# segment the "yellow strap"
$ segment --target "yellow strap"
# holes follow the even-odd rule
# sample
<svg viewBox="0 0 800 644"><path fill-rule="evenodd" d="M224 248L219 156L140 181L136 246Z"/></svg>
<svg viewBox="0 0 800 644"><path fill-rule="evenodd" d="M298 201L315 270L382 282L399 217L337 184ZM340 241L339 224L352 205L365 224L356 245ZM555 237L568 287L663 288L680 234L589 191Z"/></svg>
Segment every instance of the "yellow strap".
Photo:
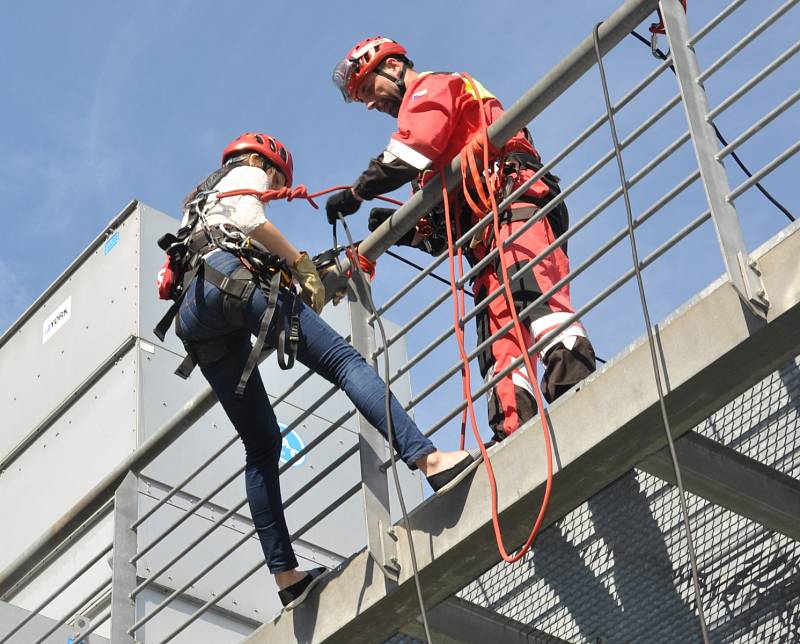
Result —
<svg viewBox="0 0 800 644"><path fill-rule="evenodd" d="M458 73L454 73L452 74L461 77L465 85L465 90L476 99L485 99L496 98L493 94L486 89L480 82L475 79L474 78L475 86L468 80ZM419 73L419 76L429 75L436 72L430 71L424 71ZM477 87L477 92L475 91Z"/></svg>

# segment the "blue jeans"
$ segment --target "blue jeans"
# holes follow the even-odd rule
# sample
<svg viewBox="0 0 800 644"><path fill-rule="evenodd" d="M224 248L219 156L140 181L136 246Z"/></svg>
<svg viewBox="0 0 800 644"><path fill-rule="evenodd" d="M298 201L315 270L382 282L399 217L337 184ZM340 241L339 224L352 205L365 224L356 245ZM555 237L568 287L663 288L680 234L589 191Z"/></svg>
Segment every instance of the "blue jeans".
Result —
<svg viewBox="0 0 800 644"><path fill-rule="evenodd" d="M243 442L246 456L245 482L248 502L269 570L273 574L294 569L297 565L283 511L278 468L282 441L277 420L257 368L251 375L242 399L234 398L234 392L251 349L250 338L243 336L225 357L201 369ZM343 390L361 414L386 437L385 384L358 353L310 308L302 304L299 311L300 335L297 359L312 370ZM222 293L207 281L194 279L178 312L183 338L187 342L204 340L233 332L237 329L223 315ZM393 395L391 400L394 446L401 459L414 470L414 461L435 451L433 444L422 434ZM247 304L247 328L256 335L267 304L264 294L257 288ZM208 257L207 263L228 276L241 264L235 256L219 251ZM267 336L267 345L274 347L276 338L276 320L283 320L282 308L291 300L283 289L278 296L277 309Z"/></svg>

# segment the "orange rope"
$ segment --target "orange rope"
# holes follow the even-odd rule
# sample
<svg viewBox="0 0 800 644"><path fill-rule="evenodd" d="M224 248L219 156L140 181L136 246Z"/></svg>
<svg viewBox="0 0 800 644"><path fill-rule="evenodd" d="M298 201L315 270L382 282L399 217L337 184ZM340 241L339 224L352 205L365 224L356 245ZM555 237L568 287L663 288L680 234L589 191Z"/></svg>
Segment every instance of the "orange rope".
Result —
<svg viewBox="0 0 800 644"><path fill-rule="evenodd" d="M260 191L252 189L240 189L217 193L213 195L218 199L236 196L253 196L263 203L275 200L285 199L289 201L296 199L306 199L313 208L320 209L313 199L334 191L351 188L346 185L337 185L309 194L306 186L301 184L294 188L285 187L278 189L271 189L264 191ZM346 247L346 254L352 265L357 260L361 268L369 277L370 281L374 280L377 262L369 259L358 252L358 248ZM403 205L401 201L378 194L378 199L398 205ZM346 276L350 278L352 274L352 267Z"/></svg>
<svg viewBox="0 0 800 644"><path fill-rule="evenodd" d="M370 281L374 280L376 269L376 262L368 259L368 258L358 252L357 246L351 247L348 246L345 250L346 256L350 261L351 267L347 272L346 277L349 279L352 275L353 268L352 267L357 260L360 267L369 277Z"/></svg>
<svg viewBox="0 0 800 644"><path fill-rule="evenodd" d="M530 548L540 528L549 503L552 488L553 460L549 424L547 420L534 366L528 353L522 326L515 307L508 270L502 247L502 239L500 235L499 211L495 196L500 186L503 170L493 171L490 167L490 148L495 156L498 152L490 145L482 97L478 96L482 132L461 150L462 190L465 199L472 210L481 218L490 208L493 214L494 239L498 247L499 262L502 271L505 297L514 322L514 335L522 354L538 407L547 456L547 477L544 495L538 515L530 534L524 544L516 553L509 555L505 547L499 523L497 486L492 466L478 429L471 393L470 367L464 344L464 335L460 320L464 313L464 301L463 288L456 288L455 262L450 214L449 196L442 175L442 193L445 210L445 222L448 239L448 252L450 264L451 289L454 305L454 330L462 363L463 389L467 407L462 417L462 448L465 419L468 414L476 440L483 456L490 487L492 510L492 522L498 549L504 561L512 563L520 560ZM460 246L457 254L459 279L463 279L463 258ZM470 187L476 192L479 204L475 202L470 191ZM477 86L468 74L463 75L473 86ZM482 166L476 157L482 152Z"/></svg>
<svg viewBox="0 0 800 644"><path fill-rule="evenodd" d="M662 14L660 8L656 9L659 22L651 24L649 28L650 33L654 35L658 34L662 35L666 34L666 31ZM685 12L687 11L687 0L679 0Z"/></svg>
<svg viewBox="0 0 800 644"><path fill-rule="evenodd" d="M464 288L456 286L464 278L462 246L453 252L454 241L450 213L449 197L442 174L442 195L445 213L445 225L447 234L451 289L454 311L454 331L462 364L461 370L463 394L467 404L461 419L460 449L464 449L467 417L481 451L489 482L492 508L492 522L499 553L506 563L518 562L529 550L540 528L549 503L552 488L553 458L550 431L534 366L528 353L521 324L515 306L500 234L499 211L495 196L502 181L502 166L496 171L490 168L490 151L494 159L501 155L489 140L482 96L477 96L482 131L461 150L462 193L471 210L481 218L490 208L493 214L493 226L503 278L504 294L514 322L514 335L522 354L538 407L547 456L547 478L543 500L533 528L524 544L515 554L509 555L505 547L499 523L497 486L492 466L479 432L472 400L470 366L465 347L464 335L460 320L465 314ZM281 199L305 199L317 210L314 198L342 189L350 189L349 185L338 185L310 194L304 184L293 188L259 191L246 189L217 193L217 199L235 196L253 196L264 202ZM374 280L376 263L358 253L357 247L347 247L346 252L352 266L356 258L363 270ZM456 201L456 237L461 238L459 205ZM377 198L398 205L403 203L397 200L380 194ZM464 77L476 88L475 81L465 72ZM476 192L477 201L473 198L470 187Z"/></svg>

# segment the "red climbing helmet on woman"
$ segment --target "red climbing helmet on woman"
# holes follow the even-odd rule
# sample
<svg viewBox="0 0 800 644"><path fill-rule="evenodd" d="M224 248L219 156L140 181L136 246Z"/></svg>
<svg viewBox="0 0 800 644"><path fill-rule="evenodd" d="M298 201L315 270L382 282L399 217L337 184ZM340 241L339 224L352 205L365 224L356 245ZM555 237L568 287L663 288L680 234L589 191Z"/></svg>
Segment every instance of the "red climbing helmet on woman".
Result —
<svg viewBox="0 0 800 644"><path fill-rule="evenodd" d="M261 133L248 132L239 136L226 146L222 154L222 162L223 166L230 157L247 152L253 152L259 154L265 158L283 174L286 187L291 187L293 175L293 163L291 154L277 138Z"/></svg>
<svg viewBox="0 0 800 644"><path fill-rule="evenodd" d="M333 74L333 82L341 92L346 102L352 102L356 99L358 88L367 76L372 72L380 73L376 68L385 60L390 57L407 57L407 51L402 45L389 38L378 36L364 39L355 45L335 68ZM392 81L397 80L387 75Z"/></svg>

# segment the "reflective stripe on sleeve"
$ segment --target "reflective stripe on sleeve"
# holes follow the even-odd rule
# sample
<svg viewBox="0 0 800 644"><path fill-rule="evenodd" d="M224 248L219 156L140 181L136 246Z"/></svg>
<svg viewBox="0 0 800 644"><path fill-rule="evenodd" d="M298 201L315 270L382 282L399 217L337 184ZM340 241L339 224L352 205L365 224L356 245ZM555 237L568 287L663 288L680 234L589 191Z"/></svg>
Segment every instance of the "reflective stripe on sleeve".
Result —
<svg viewBox="0 0 800 644"><path fill-rule="evenodd" d="M386 149L386 152L402 160L420 171L425 169L431 162L431 160L407 145L393 138L392 137Z"/></svg>

